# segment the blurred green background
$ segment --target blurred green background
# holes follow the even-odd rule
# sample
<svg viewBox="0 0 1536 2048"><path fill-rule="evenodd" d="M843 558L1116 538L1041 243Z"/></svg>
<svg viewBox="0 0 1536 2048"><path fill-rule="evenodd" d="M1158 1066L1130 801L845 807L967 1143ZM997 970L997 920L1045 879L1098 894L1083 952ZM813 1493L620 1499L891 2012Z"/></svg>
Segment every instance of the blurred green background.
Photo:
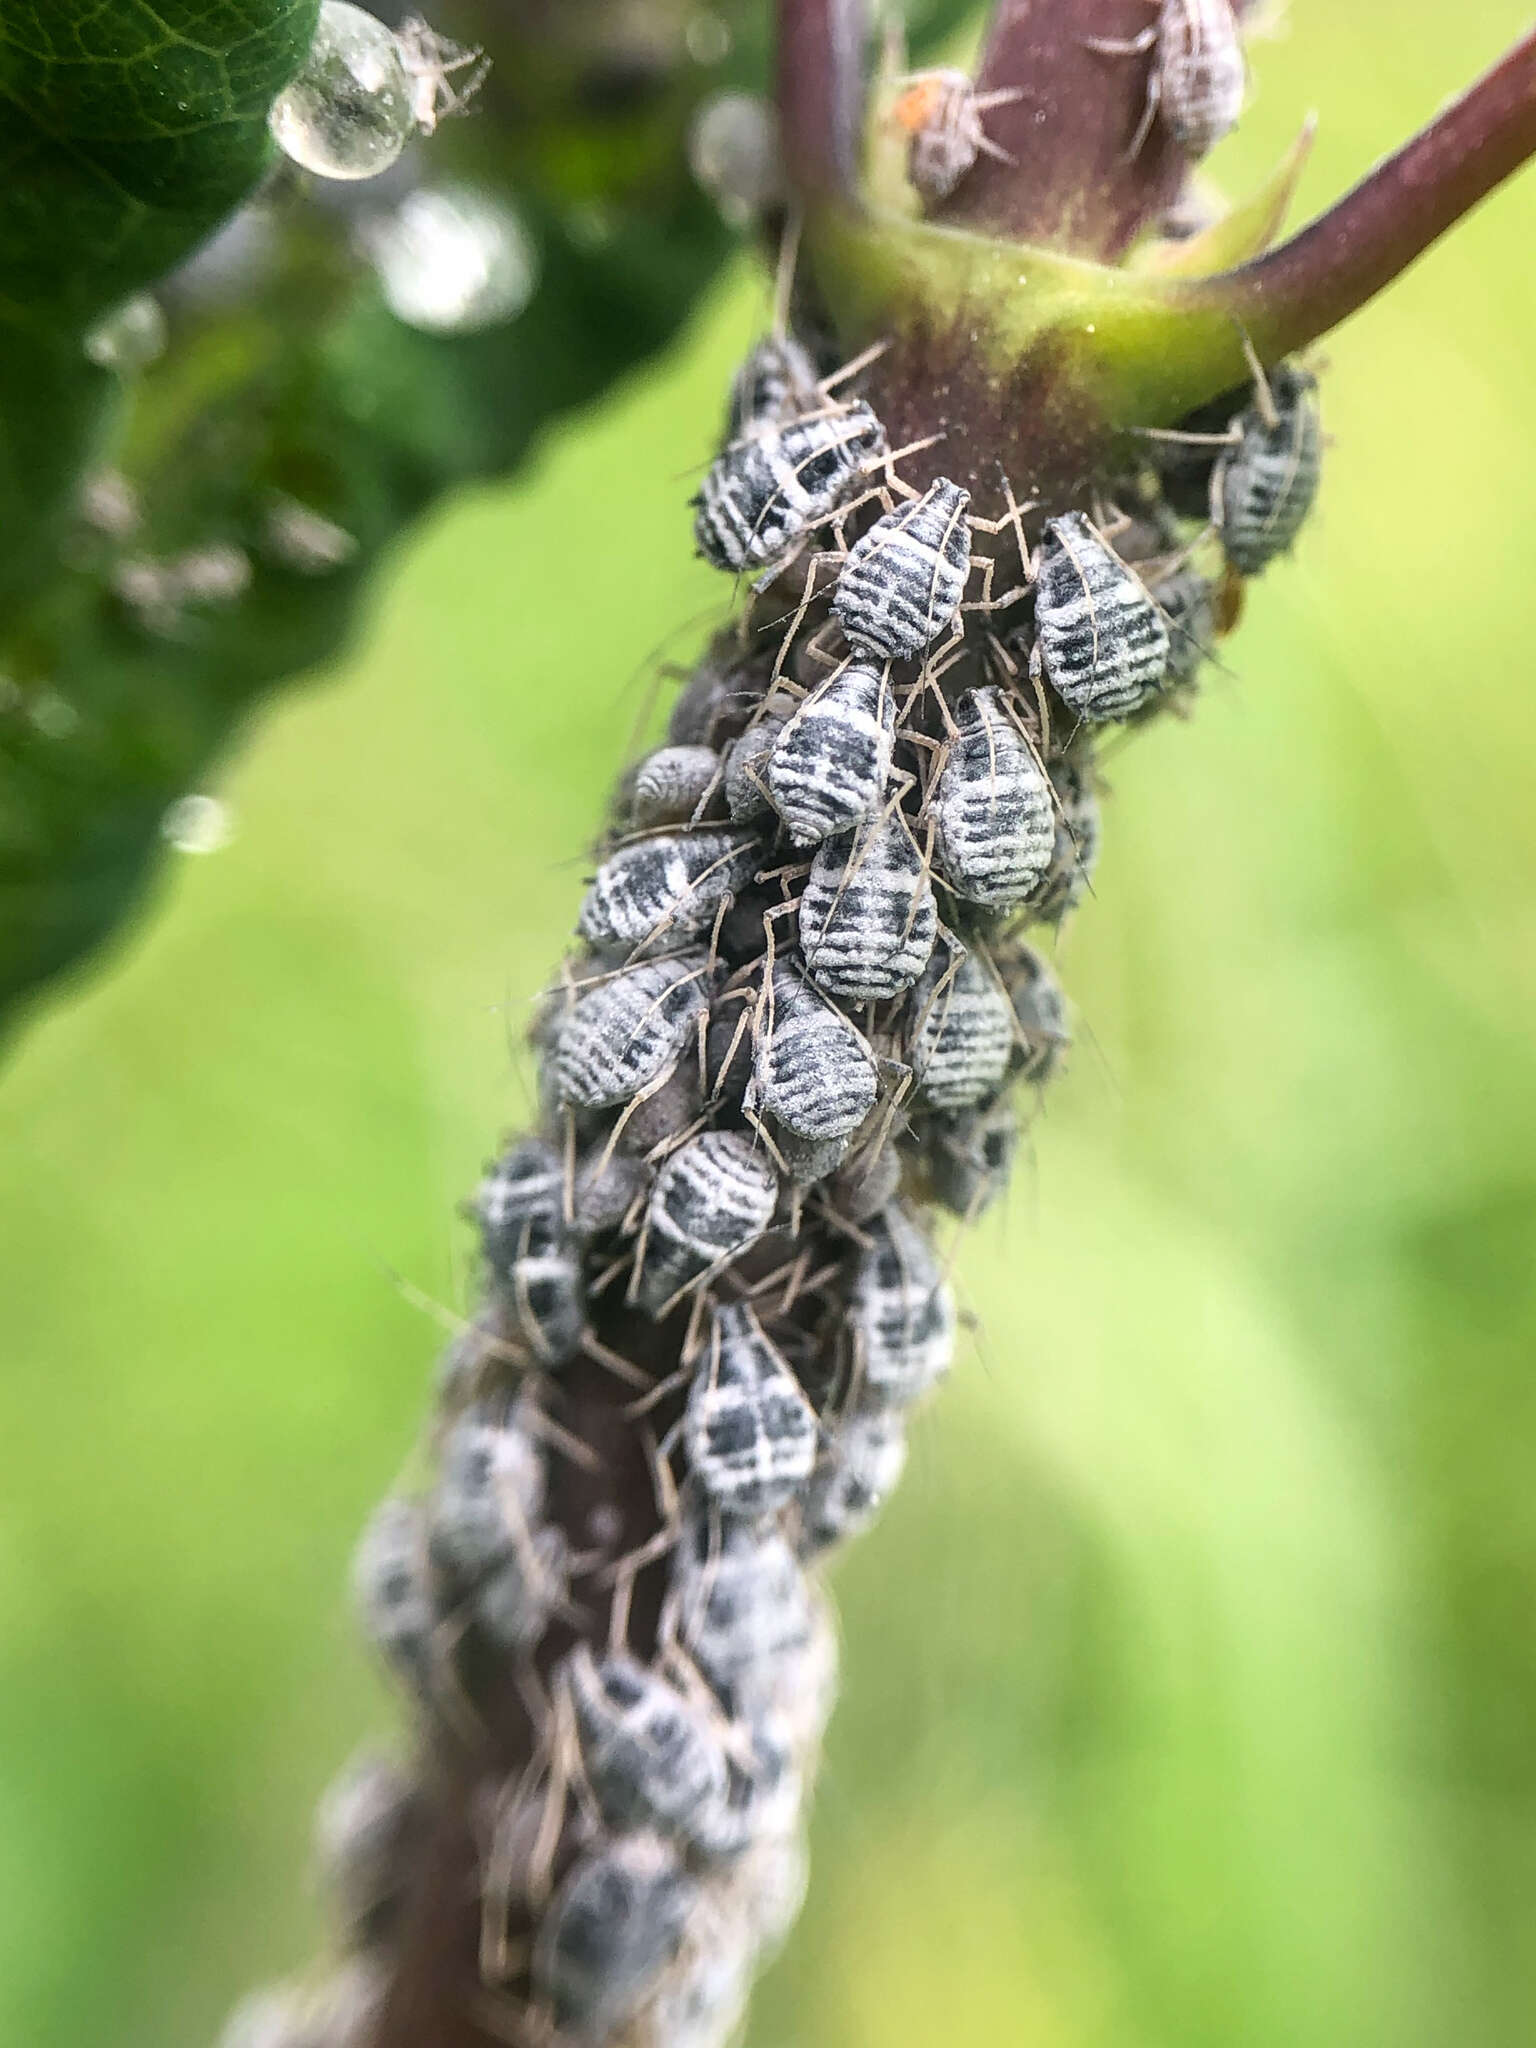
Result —
<svg viewBox="0 0 1536 2048"><path fill-rule="evenodd" d="M945 1399L917 1427L911 1474L880 1531L839 1570L847 1676L816 1819L814 1887L799 1935L760 1993L752 2048L1216 2048L1493 2048L1536 2039L1536 842L1535 529L1536 176L1527 177L1332 342L1325 404L1335 442L1320 516L1262 588L1192 724L1153 731L1118 759L1099 889L1062 946L1080 1043L1006 1211L979 1228L960 1265L979 1331ZM691 653L724 593L689 557L684 498L766 294L744 265L670 363L562 436L521 490L459 501L401 559L350 665L267 720L222 786L238 836L214 858L179 857L137 933L36 1020L0 1083L0 2040L34 2047L200 2048L241 1987L306 1959L316 1923L303 1869L313 1797L365 1730L394 1712L353 1637L342 1581L354 1531L412 1449L439 1336L391 1276L460 1304L469 1242L453 1207L527 1099L527 1067L508 1050L568 927L602 787L646 708L647 649ZM1320 204L1528 24L1517 4L1296 0L1289 37L1256 45L1257 104L1214 167L1241 193L1316 103L1325 123L1301 204Z"/></svg>

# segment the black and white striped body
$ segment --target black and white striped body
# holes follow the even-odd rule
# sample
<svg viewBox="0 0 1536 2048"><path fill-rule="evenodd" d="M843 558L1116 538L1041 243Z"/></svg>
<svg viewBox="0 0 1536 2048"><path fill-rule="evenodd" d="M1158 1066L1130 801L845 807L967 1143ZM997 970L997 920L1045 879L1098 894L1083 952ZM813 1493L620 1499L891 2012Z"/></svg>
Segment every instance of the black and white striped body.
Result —
<svg viewBox="0 0 1536 2048"><path fill-rule="evenodd" d="M637 1297L650 1312L659 1313L672 1297L700 1274L745 1250L769 1228L778 1199L778 1178L762 1152L740 1133L711 1129L682 1145L659 1169L647 1211L645 1256Z"/></svg>
<svg viewBox="0 0 1536 2048"><path fill-rule="evenodd" d="M852 1288L850 1312L858 1353L859 1383L871 1404L906 1407L930 1390L947 1371L952 1356L955 1324L953 1301L928 1238L899 1205L894 1204L864 1227L871 1242L859 1257Z"/></svg>
<svg viewBox="0 0 1536 2048"><path fill-rule="evenodd" d="M739 440L752 428L807 412L816 402L818 380L814 364L805 348L791 337L769 336L756 345L737 371L730 388L724 438L727 446Z"/></svg>
<svg viewBox="0 0 1536 2048"><path fill-rule="evenodd" d="M937 931L937 915L931 885L916 844L900 815L893 813L825 843L815 858L800 903L800 945L811 978L828 993L850 1001L880 1001L900 995L913 984L931 956Z"/></svg>
<svg viewBox="0 0 1536 2048"><path fill-rule="evenodd" d="M902 659L921 653L951 624L959 608L970 570L969 492L941 477L917 500L905 503L880 518L854 545L840 575L832 605L851 644L884 659Z"/></svg>
<svg viewBox="0 0 1536 2048"><path fill-rule="evenodd" d="M1021 941L1013 941L1004 953L994 956L1000 978L1007 991L1014 1014L1015 1030L1011 1065L1013 1076L1043 1085L1059 1067L1070 1042L1065 998L1055 973L1038 951Z"/></svg>
<svg viewBox="0 0 1536 2048"><path fill-rule="evenodd" d="M1321 431L1314 376L1289 364L1280 364L1268 377L1274 412L1269 420L1257 401L1233 422L1240 441L1222 456L1212 477L1212 516L1228 561L1245 576L1255 574L1291 545L1315 499L1320 476Z"/></svg>
<svg viewBox="0 0 1536 2048"><path fill-rule="evenodd" d="M553 1149L539 1141L527 1141L514 1148L483 1182L476 1202L487 1266L498 1298L536 1358L549 1367L563 1363L577 1349L585 1319L580 1263L568 1241L563 1209L563 1170Z"/></svg>
<svg viewBox="0 0 1536 2048"><path fill-rule="evenodd" d="M721 777L722 763L714 749L703 745L669 745L652 752L637 768L631 792L630 813L632 826L642 830L664 824L687 822Z"/></svg>
<svg viewBox="0 0 1536 2048"><path fill-rule="evenodd" d="M695 536L699 552L718 569L736 572L769 565L790 550L805 534L851 496L862 473L881 458L886 446L883 428L868 406L859 401L786 420L761 424L724 449L707 471L696 502Z"/></svg>
<svg viewBox="0 0 1536 2048"><path fill-rule="evenodd" d="M900 1480L906 1464L907 1447L904 1423L899 1411L875 1410L854 1413L843 1418L822 1452L803 1500L799 1534L802 1552L816 1553L867 1529Z"/></svg>
<svg viewBox="0 0 1536 2048"><path fill-rule="evenodd" d="M815 1462L819 1430L815 1415L792 1371L765 1335L749 1304L741 1303L715 1307L708 1357L690 1389L683 1420L683 1436L691 1473L707 1499L723 1514L754 1518L786 1506L805 1485Z"/></svg>
<svg viewBox="0 0 1536 2048"><path fill-rule="evenodd" d="M1211 649L1214 636L1213 590L1208 578L1186 563L1150 585L1150 593L1163 612L1170 643L1167 683L1171 689L1191 686Z"/></svg>
<svg viewBox="0 0 1536 2048"><path fill-rule="evenodd" d="M1091 762L1074 755L1060 758L1051 766L1051 781L1055 796L1054 842L1049 866L1030 896L1029 907L1039 922L1058 924L1090 888L1101 842L1101 817Z"/></svg>
<svg viewBox="0 0 1536 2048"><path fill-rule="evenodd" d="M909 1055L919 1098L928 1107L949 1111L966 1108L993 1092L1006 1075L1015 1044L1015 1019L1007 993L982 959L970 951L956 963L937 952L910 999L911 1038Z"/></svg>
<svg viewBox="0 0 1536 2048"><path fill-rule="evenodd" d="M593 1110L625 1103L668 1071L677 1061L707 1000L707 957L701 948L692 948L666 960L641 963L599 983L580 998L558 1026L554 1040L553 1067L562 1101L580 1109Z"/></svg>
<svg viewBox="0 0 1536 2048"><path fill-rule="evenodd" d="M639 2014L679 1951L699 1897L698 1884L685 1873L677 1848L657 1834L642 1832L599 1840L583 1852L562 1882L541 1923L531 1964L534 1994L569 2040L600 2045Z"/></svg>
<svg viewBox="0 0 1536 2048"><path fill-rule="evenodd" d="M366 1526L353 1559L352 1580L355 1603L366 1635L385 1660L418 1692L429 1689L433 1667L433 1636L438 1617L428 1572L426 1518L421 1502L391 1495L380 1504Z"/></svg>
<svg viewBox="0 0 1536 2048"><path fill-rule="evenodd" d="M780 1128L811 1144L828 1144L850 1137L875 1106L879 1081L874 1060L863 1034L843 1013L807 983L796 966L782 960L775 963L765 1008L757 1027L749 1106L773 1117Z"/></svg>
<svg viewBox="0 0 1536 2048"><path fill-rule="evenodd" d="M706 826L693 831L658 834L619 849L602 863L585 897L579 919L580 933L593 944L637 947L651 940L675 940L701 932L711 921L722 900L752 876L760 846L754 833Z"/></svg>
<svg viewBox="0 0 1536 2048"><path fill-rule="evenodd" d="M477 1579L519 1548L528 1549L542 1512L545 1490L544 1468L537 1442L516 1420L470 1411L455 1421L442 1442L439 1479L430 1507L430 1542L433 1559L465 1582Z"/></svg>
<svg viewBox="0 0 1536 2048"><path fill-rule="evenodd" d="M579 1740L583 1773L606 1823L616 1830L647 1828L688 1841L725 1801L729 1773L723 1747L704 1713L664 1677L623 1653L612 1653L597 1661L582 1643L565 1660L563 1675Z"/></svg>
<svg viewBox="0 0 1536 2048"><path fill-rule="evenodd" d="M714 1518L702 1513L687 1520L675 1557L667 1610L675 1637L731 1712L747 1715L773 1706L787 1678L794 1683L793 1662L814 1643L815 1617L810 1589L785 1536L773 1525Z"/></svg>
<svg viewBox="0 0 1536 2048"><path fill-rule="evenodd" d="M1137 577L1105 543L1082 513L1075 512L1047 521L1039 561L1036 590L1036 653L1047 679L1071 712L1089 722L1125 718L1140 707L1161 685L1168 666L1169 640L1165 623Z"/></svg>
<svg viewBox="0 0 1536 2048"><path fill-rule="evenodd" d="M934 859L938 875L961 898L1003 911L1024 903L1048 870L1055 844L1056 820L1049 780L1006 711L1001 691L989 685L964 693L956 712L956 730L931 801L936 833Z"/></svg>
<svg viewBox="0 0 1536 2048"><path fill-rule="evenodd" d="M809 846L850 828L880 805L889 776L895 724L895 700L885 670L857 659L846 665L799 707L773 743L765 774L770 800L796 846Z"/></svg>
<svg viewBox="0 0 1536 2048"><path fill-rule="evenodd" d="M1017 1112L1008 1096L1000 1096L954 1114L936 1118L930 1128L930 1179L934 1197L951 1213L969 1222L982 1214L1007 1184L1020 1136Z"/></svg>
<svg viewBox="0 0 1536 2048"><path fill-rule="evenodd" d="M1232 0L1162 0L1157 29L1157 94L1162 120L1182 150L1193 159L1202 157L1235 127L1243 108L1246 91L1246 69L1240 33Z"/></svg>

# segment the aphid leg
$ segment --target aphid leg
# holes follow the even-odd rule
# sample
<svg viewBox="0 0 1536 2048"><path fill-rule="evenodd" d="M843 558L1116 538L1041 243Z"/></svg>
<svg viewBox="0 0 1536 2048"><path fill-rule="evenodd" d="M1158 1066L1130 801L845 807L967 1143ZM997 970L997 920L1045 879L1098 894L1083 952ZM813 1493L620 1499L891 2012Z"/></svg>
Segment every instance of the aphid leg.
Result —
<svg viewBox="0 0 1536 2048"><path fill-rule="evenodd" d="M623 1384L636 1388L649 1389L652 1383L648 1375L630 1361L613 1351L587 1330L581 1338L579 1349ZM627 1263L627 1257L618 1264Z"/></svg>
<svg viewBox="0 0 1536 2048"><path fill-rule="evenodd" d="M1246 327L1239 320L1237 324L1244 355L1254 381L1255 401L1265 428L1272 433L1277 430L1281 422L1279 410L1267 375Z"/></svg>

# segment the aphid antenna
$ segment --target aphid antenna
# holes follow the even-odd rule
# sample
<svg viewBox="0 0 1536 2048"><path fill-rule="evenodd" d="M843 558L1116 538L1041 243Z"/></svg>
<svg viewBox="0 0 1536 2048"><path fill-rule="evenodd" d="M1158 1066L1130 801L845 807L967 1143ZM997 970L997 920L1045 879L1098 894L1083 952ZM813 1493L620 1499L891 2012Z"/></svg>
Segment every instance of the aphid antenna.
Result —
<svg viewBox="0 0 1536 2048"><path fill-rule="evenodd" d="M1231 317L1239 335L1242 351L1253 379L1256 403L1266 429L1272 433L1280 424L1280 416L1269 379L1245 324L1234 313Z"/></svg>
<svg viewBox="0 0 1536 2048"><path fill-rule="evenodd" d="M781 233L775 266L771 332L774 339L781 342L788 337L789 317L803 229L803 207L796 202L788 209Z"/></svg>

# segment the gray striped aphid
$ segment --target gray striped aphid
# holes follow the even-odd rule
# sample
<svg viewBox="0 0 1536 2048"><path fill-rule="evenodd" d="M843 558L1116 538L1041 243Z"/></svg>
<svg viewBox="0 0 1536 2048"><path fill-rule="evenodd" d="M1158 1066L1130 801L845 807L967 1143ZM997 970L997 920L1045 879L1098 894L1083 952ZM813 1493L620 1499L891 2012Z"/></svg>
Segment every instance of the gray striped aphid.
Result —
<svg viewBox="0 0 1536 2048"><path fill-rule="evenodd" d="M699 552L715 567L734 572L766 566L782 557L854 492L861 475L886 454L886 434L872 410L860 400L842 406L829 402L823 409L780 422L764 422L724 449L709 468L696 499L695 536Z"/></svg>
<svg viewBox="0 0 1536 2048"><path fill-rule="evenodd" d="M845 1015L807 983L794 963L777 960L756 1025L752 1076L747 1095L747 1108L771 1116L780 1128L811 1144L833 1144L851 1137L876 1105L879 1077L865 1037Z"/></svg>
<svg viewBox="0 0 1536 2048"><path fill-rule="evenodd" d="M1252 404L1233 422L1237 443L1224 452L1213 471L1211 487L1211 516L1229 563L1246 576L1258 573L1278 554L1289 548L1315 499L1320 476L1321 432L1315 377L1294 364L1282 363L1269 373L1267 392L1261 388Z"/></svg>
<svg viewBox="0 0 1536 2048"><path fill-rule="evenodd" d="M952 623L959 610L971 566L971 527L966 515L970 493L942 476L918 499L903 504L882 516L853 546L840 574L831 605L851 644L882 659L901 659L920 654Z"/></svg>
<svg viewBox="0 0 1536 2048"><path fill-rule="evenodd" d="M410 1880L410 1852L424 1817L419 1786L393 1759L368 1750L354 1757L321 1796L316 1818L315 1840L317 1859L335 1915L349 1944L365 1947L385 1933L384 1925Z"/></svg>
<svg viewBox="0 0 1536 2048"><path fill-rule="evenodd" d="M982 117L988 110L1014 102L1021 96L1013 88L978 94L971 78L960 70L936 69L916 76L893 105L890 118L908 134L907 176L915 190L931 203L949 197L983 152L1007 164L1015 160L987 136Z"/></svg>
<svg viewBox="0 0 1536 2048"><path fill-rule="evenodd" d="M1169 690L1188 688L1195 680L1200 667L1209 654L1214 634L1214 607L1212 586L1209 579L1189 564L1182 564L1149 584L1150 594L1163 612L1171 643L1166 683Z"/></svg>
<svg viewBox="0 0 1536 2048"><path fill-rule="evenodd" d="M994 954L994 962L1014 1010L1016 1026L1012 1066L1013 1076L1042 1086L1058 1071L1070 1042L1065 999L1059 981L1040 953L1021 941L1013 941L1005 951Z"/></svg>
<svg viewBox="0 0 1536 2048"><path fill-rule="evenodd" d="M1041 922L1057 924L1073 909L1091 884L1101 843L1101 817L1091 757L1080 747L1052 762L1050 776L1056 802L1054 841L1050 864L1028 900L1032 917Z"/></svg>
<svg viewBox="0 0 1536 2048"><path fill-rule="evenodd" d="M699 1891L684 1870L677 1849L661 1837L647 1831L599 1841L583 1852L562 1882L540 1925L531 1965L535 1996L577 2043L600 2045L638 2014L680 1949Z"/></svg>
<svg viewBox="0 0 1536 2048"><path fill-rule="evenodd" d="M578 1165L573 1193L574 1229L579 1236L590 1237L618 1228L639 1195L649 1184L649 1176L641 1160L601 1145Z"/></svg>
<svg viewBox="0 0 1536 2048"><path fill-rule="evenodd" d="M1055 810L1050 782L1007 712L1002 692L991 685L965 692L956 710L956 728L930 802L936 832L934 857L936 871L958 897L1001 911L1025 902L1049 869L1056 840Z"/></svg>
<svg viewBox="0 0 1536 2048"><path fill-rule="evenodd" d="M706 1894L699 1919L694 1923L677 1967L670 1972L658 1993L637 2048L722 2048L736 2040L749 1995L758 1946L745 1913Z"/></svg>
<svg viewBox="0 0 1536 2048"><path fill-rule="evenodd" d="M850 828L880 805L889 775L895 728L895 700L885 669L856 659L842 666L800 706L773 742L765 777L771 802L796 846L807 847Z"/></svg>
<svg viewBox="0 0 1536 2048"><path fill-rule="evenodd" d="M455 1420L442 1442L438 1483L431 1504L430 1541L433 1558L466 1582L481 1577L519 1547L527 1549L544 1507L545 1473L540 1447L514 1411L504 1415L472 1408Z"/></svg>
<svg viewBox="0 0 1536 2048"><path fill-rule="evenodd" d="M1036 579L1036 641L1032 666L1038 666L1071 712L1090 722L1124 718L1137 710L1162 683L1168 666L1169 636L1159 610L1133 571L1115 554L1080 511L1046 521Z"/></svg>
<svg viewBox="0 0 1536 2048"><path fill-rule="evenodd" d="M1156 22L1133 39L1090 39L1091 47L1110 54L1138 54L1155 46L1146 109L1132 145L1132 155L1138 154L1158 113L1179 147L1191 158L1201 158L1233 129L1241 115L1246 91L1246 69L1234 0L1160 0Z"/></svg>
<svg viewBox="0 0 1536 2048"><path fill-rule="evenodd" d="M354 1556L352 1580L355 1601L365 1633L378 1651L418 1691L428 1690L433 1670L433 1635L438 1616L428 1574L425 1514L421 1502L391 1495L380 1504L366 1526Z"/></svg>
<svg viewBox="0 0 1536 2048"><path fill-rule="evenodd" d="M595 945L623 945L634 949L650 941L695 935L708 926L723 899L752 877L760 846L754 833L720 827L702 827L692 831L659 833L618 849L601 864L582 904L578 925L582 936Z"/></svg>
<svg viewBox="0 0 1536 2048"><path fill-rule="evenodd" d="M933 1197L946 1209L967 1222L980 1216L1007 1184L1019 1140L1018 1115L1009 1096L1002 1095L957 1113L935 1118L927 1130L928 1161Z"/></svg>
<svg viewBox="0 0 1536 2048"><path fill-rule="evenodd" d="M749 1303L714 1306L708 1355L691 1386L681 1425L691 1473L704 1495L723 1514L753 1518L787 1506L808 1479L816 1458L819 1425L797 1378L765 1334Z"/></svg>
<svg viewBox="0 0 1536 2048"><path fill-rule="evenodd" d="M867 1529L899 1482L906 1464L907 1448L904 1421L899 1411L858 1411L843 1417L822 1453L803 1499L799 1529L801 1552L819 1552Z"/></svg>
<svg viewBox="0 0 1536 2048"><path fill-rule="evenodd" d="M499 1301L511 1314L521 1335L543 1365L556 1366L568 1359L580 1341L585 1319L580 1263L567 1243L563 1215L563 1170L557 1154L540 1140L527 1140L514 1147L481 1183L476 1206L484 1250Z"/></svg>
<svg viewBox="0 0 1536 2048"><path fill-rule="evenodd" d="M766 781L767 767L774 747L796 708L794 700L785 691L773 691L765 698L750 724L725 748L725 799L732 819L740 822L768 813L772 808Z"/></svg>
<svg viewBox="0 0 1536 2048"><path fill-rule="evenodd" d="M818 377L809 353L791 336L769 336L758 343L738 369L731 383L726 420L725 443L734 443L754 427L802 414L814 407L818 394Z"/></svg>
<svg viewBox="0 0 1536 2048"><path fill-rule="evenodd" d="M859 1384L870 1404L905 1408L938 1383L951 1363L955 1323L953 1301L930 1242L900 1203L894 1203L864 1227L870 1243L859 1253L851 1291L850 1314L858 1355Z"/></svg>
<svg viewBox="0 0 1536 2048"><path fill-rule="evenodd" d="M968 1107L992 1093L1005 1077L1015 1046L1015 1018L1008 995L986 962L974 952L946 961L938 949L909 1001L910 1059L919 1098L927 1106L948 1112Z"/></svg>
<svg viewBox="0 0 1536 2048"><path fill-rule="evenodd" d="M810 1648L815 1632L814 1611L805 1578L786 1539L773 1524L718 1519L703 1511L687 1515L675 1554L666 1621L671 1633L733 1714L764 1710L775 1705L790 1661Z"/></svg>
<svg viewBox="0 0 1536 2048"><path fill-rule="evenodd" d="M692 1280L752 1245L770 1226L778 1198L778 1178L762 1152L740 1133L709 1129L681 1146L660 1166L647 1209L644 1256L635 1296L650 1313L657 1314Z"/></svg>
<svg viewBox="0 0 1536 2048"><path fill-rule="evenodd" d="M721 774L721 759L714 749L704 745L667 745L650 753L637 767L630 792L630 821L637 830L688 821Z"/></svg>
<svg viewBox="0 0 1536 2048"><path fill-rule="evenodd" d="M704 1713L664 1677L623 1653L611 1653L598 1662L583 1642L571 1651L561 1669L580 1746L582 1771L606 1823L617 1831L651 1827L663 1835L692 1840L701 1826L706 1830L727 1796L727 1759L720 1740Z"/></svg>
<svg viewBox="0 0 1536 2048"><path fill-rule="evenodd" d="M801 898L799 916L800 946L811 978L828 993L852 1001L885 1001L908 990L932 954L937 931L937 914L930 880L922 857L900 812L894 810L824 844L815 858Z"/></svg>
<svg viewBox="0 0 1536 2048"><path fill-rule="evenodd" d="M591 1110L627 1103L674 1066L707 1002L707 955L694 947L662 961L645 962L602 981L578 999L555 1033L553 1068L562 1101L580 1109Z"/></svg>

